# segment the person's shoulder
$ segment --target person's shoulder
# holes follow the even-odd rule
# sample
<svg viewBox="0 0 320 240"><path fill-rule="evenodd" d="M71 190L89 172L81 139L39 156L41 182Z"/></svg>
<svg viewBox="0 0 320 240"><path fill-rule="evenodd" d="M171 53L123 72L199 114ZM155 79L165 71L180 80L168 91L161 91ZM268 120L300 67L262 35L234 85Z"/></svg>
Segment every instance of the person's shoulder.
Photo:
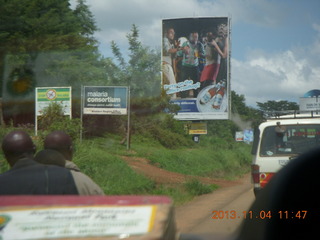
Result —
<svg viewBox="0 0 320 240"><path fill-rule="evenodd" d="M90 177L85 174L81 172L73 171L71 171L71 173L73 177L79 193L81 195L104 195L104 194L103 190L99 187L99 185L94 182Z"/></svg>
<svg viewBox="0 0 320 240"><path fill-rule="evenodd" d="M75 171L80 172L80 168L73 162L69 160L66 160L65 167L66 168L70 170L71 170Z"/></svg>

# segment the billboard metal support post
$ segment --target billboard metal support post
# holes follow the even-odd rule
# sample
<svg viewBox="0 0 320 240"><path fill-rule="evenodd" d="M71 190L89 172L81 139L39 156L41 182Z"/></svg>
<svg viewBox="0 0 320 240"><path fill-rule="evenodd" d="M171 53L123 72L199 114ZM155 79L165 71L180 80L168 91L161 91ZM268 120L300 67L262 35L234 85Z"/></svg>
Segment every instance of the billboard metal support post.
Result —
<svg viewBox="0 0 320 240"><path fill-rule="evenodd" d="M131 110L130 95L130 85L128 88L127 106L128 108L127 115L128 113L127 128L127 150L131 149L130 148L130 116Z"/></svg>
<svg viewBox="0 0 320 240"><path fill-rule="evenodd" d="M80 120L80 143L82 143L83 135L83 116L84 100L84 88L82 84L81 86L81 105Z"/></svg>

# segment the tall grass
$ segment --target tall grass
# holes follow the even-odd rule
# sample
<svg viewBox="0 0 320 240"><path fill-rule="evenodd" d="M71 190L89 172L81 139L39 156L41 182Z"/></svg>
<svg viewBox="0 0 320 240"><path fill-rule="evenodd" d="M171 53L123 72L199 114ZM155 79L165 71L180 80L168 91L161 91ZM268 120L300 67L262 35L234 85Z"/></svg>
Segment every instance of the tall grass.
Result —
<svg viewBox="0 0 320 240"><path fill-rule="evenodd" d="M228 142L228 143L221 140L217 143L217 139L213 137L207 139L204 144L191 148L183 147L179 149L173 149L169 150L158 145L156 146L149 144L134 146L133 149L137 149L138 154L142 156L146 156L152 163L165 169L171 171L189 175L224 178L225 179L234 179L249 171L251 160L250 150L251 146L244 143Z"/></svg>
<svg viewBox="0 0 320 240"><path fill-rule="evenodd" d="M160 185L148 178L135 172L121 157L125 155L143 157L159 167L170 171L184 174L197 176L218 177L226 179L232 179L249 171L250 161L250 146L243 143L230 142L212 137L201 137L201 143L197 145L193 143L190 147L185 146L171 149L165 147L156 140L142 135L135 135L132 139L130 152L126 150L126 146L120 144L121 137L114 135L105 135L104 137L88 139L75 143L75 152L73 160L83 172L92 178L104 191L108 195L168 195L172 197L176 204L180 204L191 199L195 196L211 192L215 190L217 186L204 184L194 179L184 183L169 185ZM9 169L8 165L2 154L0 160L0 173ZM42 141L36 141L38 151L42 149ZM0 133L3 136L9 129Z"/></svg>
<svg viewBox="0 0 320 240"><path fill-rule="evenodd" d="M91 176L94 181L101 186L106 194L114 195L137 194L146 194L155 188L155 183L146 177L137 173L133 170L118 156L109 153L107 147L105 150L93 140L89 140L79 144L73 161L77 164L80 169L89 176Z"/></svg>

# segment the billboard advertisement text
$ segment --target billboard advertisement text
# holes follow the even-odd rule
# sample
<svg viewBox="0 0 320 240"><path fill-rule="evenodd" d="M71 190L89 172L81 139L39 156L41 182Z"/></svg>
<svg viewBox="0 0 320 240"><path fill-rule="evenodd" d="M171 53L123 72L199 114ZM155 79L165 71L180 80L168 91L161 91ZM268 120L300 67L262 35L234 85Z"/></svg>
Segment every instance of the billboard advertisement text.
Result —
<svg viewBox="0 0 320 240"><path fill-rule="evenodd" d="M84 86L84 101L83 112L84 114L101 115L127 115L127 87L118 87L96 86Z"/></svg>

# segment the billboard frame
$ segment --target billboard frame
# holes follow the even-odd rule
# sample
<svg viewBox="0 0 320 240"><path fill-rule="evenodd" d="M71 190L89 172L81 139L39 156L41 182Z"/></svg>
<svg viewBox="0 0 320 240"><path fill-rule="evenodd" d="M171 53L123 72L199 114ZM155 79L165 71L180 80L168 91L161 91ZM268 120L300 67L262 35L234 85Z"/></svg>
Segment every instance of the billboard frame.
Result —
<svg viewBox="0 0 320 240"><path fill-rule="evenodd" d="M131 113L130 100L130 86L81 86L81 126L83 126L83 116L84 114L89 115L108 115L106 116L116 115L120 116L127 115L127 136L126 134L127 140L127 150L131 149L130 148L130 117ZM88 114L89 113L84 113L85 103L85 89L86 87L97 88L109 88L107 89L114 88L122 88L126 89L126 111L125 113L117 114L112 114L102 113L96 114L92 113ZM80 140L81 142L82 140L83 131L81 127Z"/></svg>
<svg viewBox="0 0 320 240"><path fill-rule="evenodd" d="M161 81L161 87L168 92L171 90L171 104L178 104L181 108L183 104L187 108L181 110L173 117L178 120L190 121L207 120L228 120L231 116L231 16L216 17L208 16L205 17L196 17L174 18L166 18L162 19L162 37L161 60L162 68ZM180 39L183 34L182 32L191 32L191 29L196 29L200 36L200 30L212 28L216 27L223 22L227 25L228 36L226 37L228 42L227 56L225 62L226 71L224 73L226 84L223 101L224 105L221 111L214 109L213 110L208 107L205 109L201 109L197 95L191 98L186 97L180 99L173 97L175 93L183 92L182 88L177 87L173 90L169 88L175 84L169 83L165 84L164 78L164 72L166 71L162 66L165 65L164 46L166 31L169 28L174 28L174 31L179 30L174 27L176 26L183 26L185 20L185 26L189 22L191 26L193 22L200 24L198 25L194 24L190 30L182 29L178 35L174 40ZM175 78L176 82L176 85L183 85L192 88L191 82L182 83L188 79L179 78L181 79ZM187 104L194 105L189 110ZM206 21L212 25L209 26L205 26ZM201 85L201 89L198 89L199 93L203 89ZM198 80L193 82L194 85ZM172 61L171 65L173 65Z"/></svg>
<svg viewBox="0 0 320 240"><path fill-rule="evenodd" d="M83 114L90 115L127 115L128 113L128 87L126 86L82 86L82 108ZM85 107L85 102L87 99L85 95L85 92L86 88L94 88L99 89L97 88L104 89L125 89L125 96L126 98L124 102L125 102L126 106L124 107L115 108L110 106L102 107L92 106L94 107ZM94 112L91 110L95 109L104 110L101 112ZM106 99L106 97L102 99Z"/></svg>

